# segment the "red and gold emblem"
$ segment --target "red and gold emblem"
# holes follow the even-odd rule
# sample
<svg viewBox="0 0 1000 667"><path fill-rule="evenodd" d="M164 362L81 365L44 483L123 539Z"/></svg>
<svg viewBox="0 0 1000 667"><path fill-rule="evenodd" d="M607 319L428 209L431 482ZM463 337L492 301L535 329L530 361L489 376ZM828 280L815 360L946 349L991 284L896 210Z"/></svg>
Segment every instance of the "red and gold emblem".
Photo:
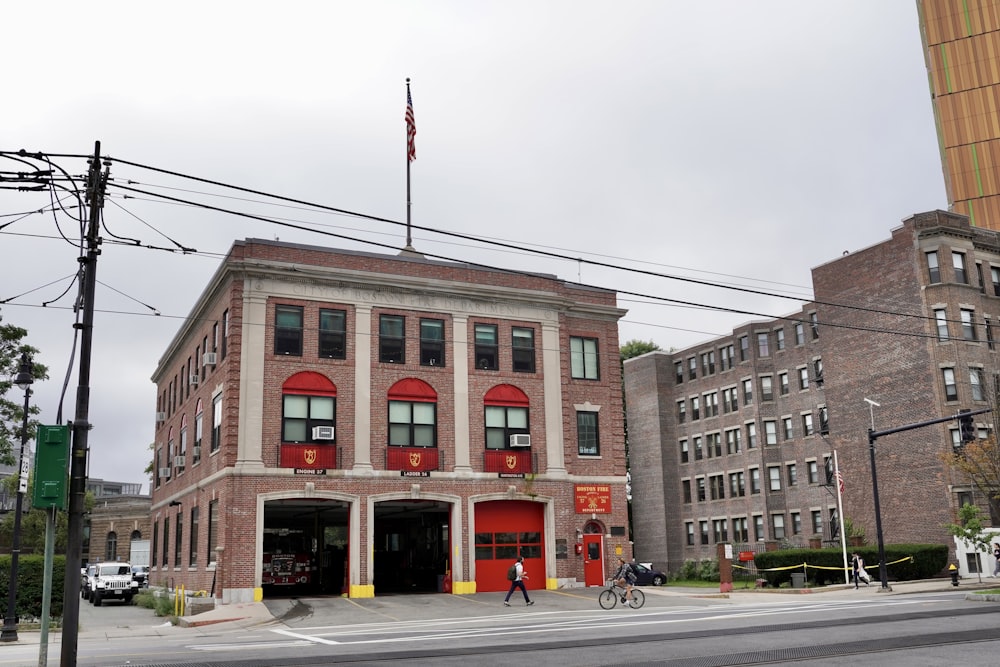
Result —
<svg viewBox="0 0 1000 667"><path fill-rule="evenodd" d="M316 449L308 449L303 451L303 457L306 463L310 465L314 464L317 459L318 453Z"/></svg>
<svg viewBox="0 0 1000 667"><path fill-rule="evenodd" d="M420 452L410 452L408 457L409 463L412 468L417 468L420 466L422 455Z"/></svg>
<svg viewBox="0 0 1000 667"><path fill-rule="evenodd" d="M516 455L512 454L508 454L505 458L505 463L508 469L513 470L517 467L518 459Z"/></svg>

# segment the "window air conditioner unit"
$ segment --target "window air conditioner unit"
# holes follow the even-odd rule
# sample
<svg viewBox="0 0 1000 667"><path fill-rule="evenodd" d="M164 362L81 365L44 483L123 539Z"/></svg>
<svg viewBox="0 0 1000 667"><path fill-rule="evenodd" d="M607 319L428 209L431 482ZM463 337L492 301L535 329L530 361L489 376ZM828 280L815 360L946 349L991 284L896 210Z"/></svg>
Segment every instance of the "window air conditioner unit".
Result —
<svg viewBox="0 0 1000 667"><path fill-rule="evenodd" d="M203 365L210 366L215 366L217 362L217 353L213 352L208 352L203 354Z"/></svg>
<svg viewBox="0 0 1000 667"><path fill-rule="evenodd" d="M192 386L197 386L199 383L199 375L197 374L190 374L189 379L189 384Z"/></svg>
<svg viewBox="0 0 1000 667"><path fill-rule="evenodd" d="M530 434L514 434L510 436L510 447L530 447Z"/></svg>
<svg viewBox="0 0 1000 667"><path fill-rule="evenodd" d="M193 456L198 459L201 455L201 447L199 446L193 446Z"/></svg>
<svg viewBox="0 0 1000 667"><path fill-rule="evenodd" d="M164 468L159 468L158 473L160 478L169 478L171 475L171 469L168 467Z"/></svg>
<svg viewBox="0 0 1000 667"><path fill-rule="evenodd" d="M173 462L175 467L184 468L186 464L186 457L183 455L175 456Z"/></svg>
<svg viewBox="0 0 1000 667"><path fill-rule="evenodd" d="M166 413L161 411L156 413L156 421L159 422L164 422L166 419Z"/></svg>
<svg viewBox="0 0 1000 667"><path fill-rule="evenodd" d="M312 440L334 440L335 429L333 426L315 426L312 431Z"/></svg>

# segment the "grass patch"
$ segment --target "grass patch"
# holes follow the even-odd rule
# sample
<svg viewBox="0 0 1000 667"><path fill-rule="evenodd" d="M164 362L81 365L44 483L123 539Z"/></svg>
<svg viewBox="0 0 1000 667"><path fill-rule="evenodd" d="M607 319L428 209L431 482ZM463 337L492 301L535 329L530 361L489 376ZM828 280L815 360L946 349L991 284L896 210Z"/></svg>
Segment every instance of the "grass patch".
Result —
<svg viewBox="0 0 1000 667"><path fill-rule="evenodd" d="M174 603L172 598L168 596L158 596L151 592L143 592L135 595L134 599L135 605L145 608L152 609L157 617L168 617L172 623L176 624L177 620L174 614Z"/></svg>
<svg viewBox="0 0 1000 667"><path fill-rule="evenodd" d="M707 589L711 588L718 589L721 583L717 581L708 581L697 579L695 580L670 580L664 586L669 587L703 588Z"/></svg>

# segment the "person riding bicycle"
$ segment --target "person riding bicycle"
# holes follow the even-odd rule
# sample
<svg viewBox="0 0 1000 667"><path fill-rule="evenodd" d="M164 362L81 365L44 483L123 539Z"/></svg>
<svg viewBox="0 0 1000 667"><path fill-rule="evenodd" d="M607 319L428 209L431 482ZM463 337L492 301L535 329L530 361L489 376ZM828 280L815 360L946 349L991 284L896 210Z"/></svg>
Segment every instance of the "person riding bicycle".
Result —
<svg viewBox="0 0 1000 667"><path fill-rule="evenodd" d="M622 558L618 557L619 566L613 578L617 585L626 589L626 594L621 599L623 605L627 605L632 598L632 593L633 587L636 581L636 574L634 568Z"/></svg>

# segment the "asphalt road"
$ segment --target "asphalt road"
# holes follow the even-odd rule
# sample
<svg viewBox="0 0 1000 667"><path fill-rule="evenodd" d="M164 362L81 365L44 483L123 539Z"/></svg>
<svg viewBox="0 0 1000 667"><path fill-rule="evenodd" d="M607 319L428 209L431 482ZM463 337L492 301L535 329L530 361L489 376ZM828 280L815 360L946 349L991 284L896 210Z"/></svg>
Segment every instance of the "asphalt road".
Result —
<svg viewBox="0 0 1000 667"><path fill-rule="evenodd" d="M132 606L82 606L78 665L90 667L189 665L223 667L293 667L311 665L366 665L402 661L410 665L505 665L522 662L533 665L718 665L784 664L819 665L874 663L881 665L995 665L1000 651L1000 604L967 601L963 591L881 596L874 588L830 596L817 595L735 596L730 599L672 594L647 589L647 604L640 610L621 608L605 611L597 606L597 589L533 592L537 605L502 607L502 594L387 596L372 599L318 598L271 600L267 604L275 620L248 627L233 627L229 624L191 628L168 627L150 611ZM38 645L0 646L0 667L37 664ZM53 636L48 665L58 665L59 635Z"/></svg>

